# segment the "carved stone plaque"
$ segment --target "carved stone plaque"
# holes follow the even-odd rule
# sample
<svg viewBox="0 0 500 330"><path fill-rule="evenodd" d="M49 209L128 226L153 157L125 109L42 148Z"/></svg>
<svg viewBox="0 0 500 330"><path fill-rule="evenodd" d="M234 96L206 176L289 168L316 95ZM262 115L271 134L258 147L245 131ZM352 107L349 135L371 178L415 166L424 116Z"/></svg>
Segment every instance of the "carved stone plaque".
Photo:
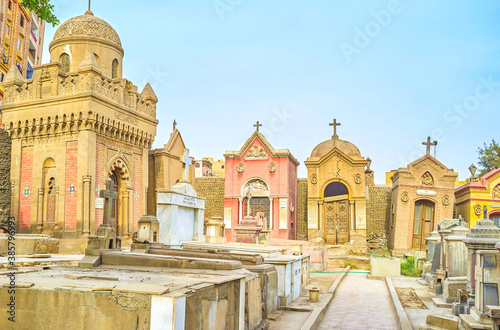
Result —
<svg viewBox="0 0 500 330"><path fill-rule="evenodd" d="M47 222L55 222L56 204L56 195L52 194L49 194L47 197Z"/></svg>

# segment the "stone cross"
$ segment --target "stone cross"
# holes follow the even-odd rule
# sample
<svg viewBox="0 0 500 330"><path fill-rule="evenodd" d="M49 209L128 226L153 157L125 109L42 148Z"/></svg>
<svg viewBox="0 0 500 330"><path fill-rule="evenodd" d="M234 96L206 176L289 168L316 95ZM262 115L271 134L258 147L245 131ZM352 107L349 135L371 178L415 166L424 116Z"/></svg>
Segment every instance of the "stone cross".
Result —
<svg viewBox="0 0 500 330"><path fill-rule="evenodd" d="M336 138L338 138L337 131L336 133L337 126L340 126L341 124L342 123L338 123L337 124L336 119L334 119L333 123L330 123L329 126L333 126L334 128L334 133L333 137Z"/></svg>
<svg viewBox="0 0 500 330"><path fill-rule="evenodd" d="M114 181L110 179L106 182L106 190L101 190L100 193L100 197L105 199L104 204L104 211L103 224L108 225L110 225L111 221L110 222L111 218L113 203L113 199L114 200L118 199L118 193L114 191Z"/></svg>
<svg viewBox="0 0 500 330"><path fill-rule="evenodd" d="M437 142L438 143L436 140L432 142L429 140L431 140L430 135L427 139L427 142L423 142L422 144L427 146L426 153L426 155L430 155L430 147L433 146L437 146Z"/></svg>
<svg viewBox="0 0 500 330"><path fill-rule="evenodd" d="M89 0L88 10L90 11L91 7L91 0Z"/></svg>
<svg viewBox="0 0 500 330"><path fill-rule="evenodd" d="M174 118L173 125L173 131L175 131L177 123L175 119Z"/></svg>
<svg viewBox="0 0 500 330"><path fill-rule="evenodd" d="M182 161L185 165L185 181L188 182L189 182L189 170L190 166L192 163L191 159L189 156L189 149L186 148L186 151L184 156L183 157L183 161Z"/></svg>
<svg viewBox="0 0 500 330"><path fill-rule="evenodd" d="M256 127L256 131L259 131L259 127L264 126L258 122L260 121L257 121L256 124L252 125L255 127Z"/></svg>

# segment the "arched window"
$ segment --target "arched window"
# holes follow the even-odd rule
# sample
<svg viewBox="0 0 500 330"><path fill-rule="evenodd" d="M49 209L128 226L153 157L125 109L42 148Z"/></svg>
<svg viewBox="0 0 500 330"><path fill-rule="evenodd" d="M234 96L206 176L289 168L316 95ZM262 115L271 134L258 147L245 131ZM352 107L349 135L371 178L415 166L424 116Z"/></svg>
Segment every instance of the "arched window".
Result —
<svg viewBox="0 0 500 330"><path fill-rule="evenodd" d="M63 53L60 58L59 62L61 63L61 68L62 72L67 73L69 72L70 68L70 58L68 54L64 53Z"/></svg>
<svg viewBox="0 0 500 330"><path fill-rule="evenodd" d="M112 62L112 76L113 80L114 78L118 78L118 60L116 59L115 58Z"/></svg>
<svg viewBox="0 0 500 330"><path fill-rule="evenodd" d="M324 197L331 197L344 195L348 195L348 190L346 186L343 183L339 182L332 182L326 186L324 193Z"/></svg>

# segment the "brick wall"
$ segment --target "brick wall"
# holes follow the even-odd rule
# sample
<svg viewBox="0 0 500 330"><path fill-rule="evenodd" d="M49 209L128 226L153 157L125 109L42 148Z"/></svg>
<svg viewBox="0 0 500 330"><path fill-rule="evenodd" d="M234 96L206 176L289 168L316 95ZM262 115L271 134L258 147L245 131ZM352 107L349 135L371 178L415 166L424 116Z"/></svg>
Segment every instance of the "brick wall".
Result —
<svg viewBox="0 0 500 330"><path fill-rule="evenodd" d="M133 228L134 232L137 228L137 225L140 218L143 215L142 208L142 158L140 155L133 155L133 194L128 198L133 198Z"/></svg>
<svg viewBox="0 0 500 330"><path fill-rule="evenodd" d="M367 222L367 237L368 247L373 251L386 250L389 231L389 226L391 206L392 186L385 186L375 185L373 186L368 186L368 196L366 212Z"/></svg>
<svg viewBox="0 0 500 330"><path fill-rule="evenodd" d="M96 188L96 193L95 197L98 198L100 197L100 190L106 189L105 182L105 176L104 178L105 173L104 164L105 150L105 146L101 143L97 143L96 146L96 184L95 182ZM102 224L103 220L103 209L95 209L95 227L96 229Z"/></svg>
<svg viewBox="0 0 500 330"><path fill-rule="evenodd" d="M33 182L33 149L35 149L31 146L22 148L21 161L21 177L19 191L20 189L20 198L19 227L30 227L31 223L32 200L37 197L34 191Z"/></svg>
<svg viewBox="0 0 500 330"><path fill-rule="evenodd" d="M196 178L196 187L195 187L198 197L205 198L205 219L209 219L213 216L224 216L224 205L225 183L225 178L215 177L217 178L207 177L203 177L199 178Z"/></svg>
<svg viewBox="0 0 500 330"><path fill-rule="evenodd" d="M308 181L308 178L302 178L297 180L297 203L296 208L297 208L296 212L297 216L297 240L307 240L308 236L307 210Z"/></svg>
<svg viewBox="0 0 500 330"><path fill-rule="evenodd" d="M65 229L76 229L77 215L77 206L78 190L71 191L70 187L78 187L77 173L78 171L78 141L72 141L67 143L66 154L66 171L65 194Z"/></svg>
<svg viewBox="0 0 500 330"><path fill-rule="evenodd" d="M0 227L5 226L8 218L10 216L11 204L11 187L10 178L11 156L11 142L10 138L8 134L4 129L0 129Z"/></svg>

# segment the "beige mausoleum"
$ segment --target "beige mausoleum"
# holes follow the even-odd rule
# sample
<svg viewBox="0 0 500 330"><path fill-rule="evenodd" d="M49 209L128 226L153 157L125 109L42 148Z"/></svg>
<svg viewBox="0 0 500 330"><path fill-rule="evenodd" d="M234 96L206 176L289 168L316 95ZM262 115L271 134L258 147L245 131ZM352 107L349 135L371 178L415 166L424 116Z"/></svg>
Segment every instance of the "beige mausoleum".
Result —
<svg viewBox="0 0 500 330"><path fill-rule="evenodd" d="M88 10L84 15L72 18L59 26L49 47L52 62L34 67L33 79L26 80L13 65L3 83L5 92L2 106L3 124L12 137L11 181L12 185L12 213L15 217L21 233L45 233L62 238L76 238L94 233L103 218L103 201L99 196L99 191L105 188L105 181L110 178L114 180L118 198L113 207L112 224L119 235L126 239L132 235L141 216L146 213L146 189L148 181L148 151L151 147L156 134L156 109L157 97L149 84L140 92L132 82L122 78L123 50L118 33L107 23Z"/></svg>
<svg viewBox="0 0 500 330"><path fill-rule="evenodd" d="M366 187L365 168L368 162L361 154L358 148L350 142L339 139L336 129L332 138L321 143L314 148L310 157L304 162L308 169L308 194L307 199L308 221L308 231L309 239L320 238L324 239L326 244L342 244L350 241L352 235L366 236ZM340 125L335 121L332 125Z"/></svg>

